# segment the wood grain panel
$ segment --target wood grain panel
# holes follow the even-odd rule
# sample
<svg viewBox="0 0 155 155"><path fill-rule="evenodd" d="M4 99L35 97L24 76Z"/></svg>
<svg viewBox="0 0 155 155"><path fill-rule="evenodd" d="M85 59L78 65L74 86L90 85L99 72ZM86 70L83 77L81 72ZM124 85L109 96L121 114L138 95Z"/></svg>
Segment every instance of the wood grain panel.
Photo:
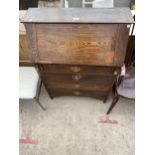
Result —
<svg viewBox="0 0 155 155"><path fill-rule="evenodd" d="M34 24L24 24L26 29L27 33L26 32L27 36L28 48L31 54L30 57L31 61L34 63L38 62L38 49L37 40L36 29L36 25Z"/></svg>
<svg viewBox="0 0 155 155"><path fill-rule="evenodd" d="M21 60L24 61L22 60L29 61L30 60L29 56L31 56L29 54L27 42L26 35L19 35L19 48L20 46L19 51L19 60Z"/></svg>
<svg viewBox="0 0 155 155"><path fill-rule="evenodd" d="M42 63L68 64L79 64L106 65L113 65L114 54L115 44L115 37L117 30L117 24L112 25L108 24L107 25L93 24L82 24L84 25L76 24L38 24L36 25L37 33L37 42L38 46L39 62Z"/></svg>
<svg viewBox="0 0 155 155"><path fill-rule="evenodd" d="M122 66L124 63L124 61L126 53L128 40L129 34L129 29L128 29L126 24L119 24L118 27L118 32L116 38L117 43L116 44L115 50L114 63L115 66Z"/></svg>
<svg viewBox="0 0 155 155"><path fill-rule="evenodd" d="M30 53L28 49L27 41L26 36L25 34L20 34L19 37L19 66L33 66L33 64L31 60L30 59Z"/></svg>

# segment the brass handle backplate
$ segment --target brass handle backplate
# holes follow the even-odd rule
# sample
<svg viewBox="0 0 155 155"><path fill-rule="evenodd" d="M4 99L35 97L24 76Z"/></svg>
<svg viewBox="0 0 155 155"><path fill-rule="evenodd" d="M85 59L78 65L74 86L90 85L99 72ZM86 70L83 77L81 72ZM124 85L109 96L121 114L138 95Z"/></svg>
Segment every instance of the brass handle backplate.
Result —
<svg viewBox="0 0 155 155"><path fill-rule="evenodd" d="M71 68L70 66L71 71L75 72L76 73L80 72L81 68L76 66L72 66Z"/></svg>
<svg viewBox="0 0 155 155"><path fill-rule="evenodd" d="M83 77L79 74L75 74L77 75L72 75L72 78L74 81L78 81Z"/></svg>
<svg viewBox="0 0 155 155"><path fill-rule="evenodd" d="M75 89L79 89L80 87L80 85L78 84L76 84L74 85Z"/></svg>
<svg viewBox="0 0 155 155"><path fill-rule="evenodd" d="M78 96L79 94L80 96L80 92L78 91L74 91L73 94Z"/></svg>

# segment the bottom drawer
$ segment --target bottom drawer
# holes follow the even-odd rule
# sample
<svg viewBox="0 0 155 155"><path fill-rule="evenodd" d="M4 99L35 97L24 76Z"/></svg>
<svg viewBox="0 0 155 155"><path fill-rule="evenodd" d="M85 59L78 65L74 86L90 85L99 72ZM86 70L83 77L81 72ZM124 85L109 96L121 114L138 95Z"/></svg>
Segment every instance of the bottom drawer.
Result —
<svg viewBox="0 0 155 155"><path fill-rule="evenodd" d="M96 91L88 91L84 90L68 89L49 89L49 91L52 97L63 96L79 96L92 97L96 98L103 99L108 95L108 92Z"/></svg>

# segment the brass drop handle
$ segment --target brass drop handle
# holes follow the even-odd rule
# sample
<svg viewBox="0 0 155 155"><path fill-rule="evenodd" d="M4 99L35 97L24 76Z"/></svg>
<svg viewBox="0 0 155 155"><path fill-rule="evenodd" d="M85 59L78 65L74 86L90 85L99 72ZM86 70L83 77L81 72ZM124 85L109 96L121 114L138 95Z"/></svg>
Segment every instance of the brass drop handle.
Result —
<svg viewBox="0 0 155 155"><path fill-rule="evenodd" d="M83 77L79 74L75 74L77 75L72 75L72 79L76 81L78 81Z"/></svg>
<svg viewBox="0 0 155 155"><path fill-rule="evenodd" d="M80 96L80 92L78 91L74 91L73 94L78 96L79 94Z"/></svg>
<svg viewBox="0 0 155 155"><path fill-rule="evenodd" d="M81 68L76 66L72 66L74 67L70 67L71 71L72 71L76 73L80 72Z"/></svg>

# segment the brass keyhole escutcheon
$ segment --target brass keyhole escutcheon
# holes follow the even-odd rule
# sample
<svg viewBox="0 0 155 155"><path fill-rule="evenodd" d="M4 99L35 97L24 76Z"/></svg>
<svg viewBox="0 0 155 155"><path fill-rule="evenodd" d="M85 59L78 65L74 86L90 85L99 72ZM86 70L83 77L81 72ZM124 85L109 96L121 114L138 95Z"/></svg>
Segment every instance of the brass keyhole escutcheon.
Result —
<svg viewBox="0 0 155 155"><path fill-rule="evenodd" d="M74 81L78 81L83 77L79 74L75 74L77 75L72 75L72 78Z"/></svg>
<svg viewBox="0 0 155 155"><path fill-rule="evenodd" d="M69 68L72 70L70 71L72 71L76 73L77 73L82 69L80 67L74 66Z"/></svg>

